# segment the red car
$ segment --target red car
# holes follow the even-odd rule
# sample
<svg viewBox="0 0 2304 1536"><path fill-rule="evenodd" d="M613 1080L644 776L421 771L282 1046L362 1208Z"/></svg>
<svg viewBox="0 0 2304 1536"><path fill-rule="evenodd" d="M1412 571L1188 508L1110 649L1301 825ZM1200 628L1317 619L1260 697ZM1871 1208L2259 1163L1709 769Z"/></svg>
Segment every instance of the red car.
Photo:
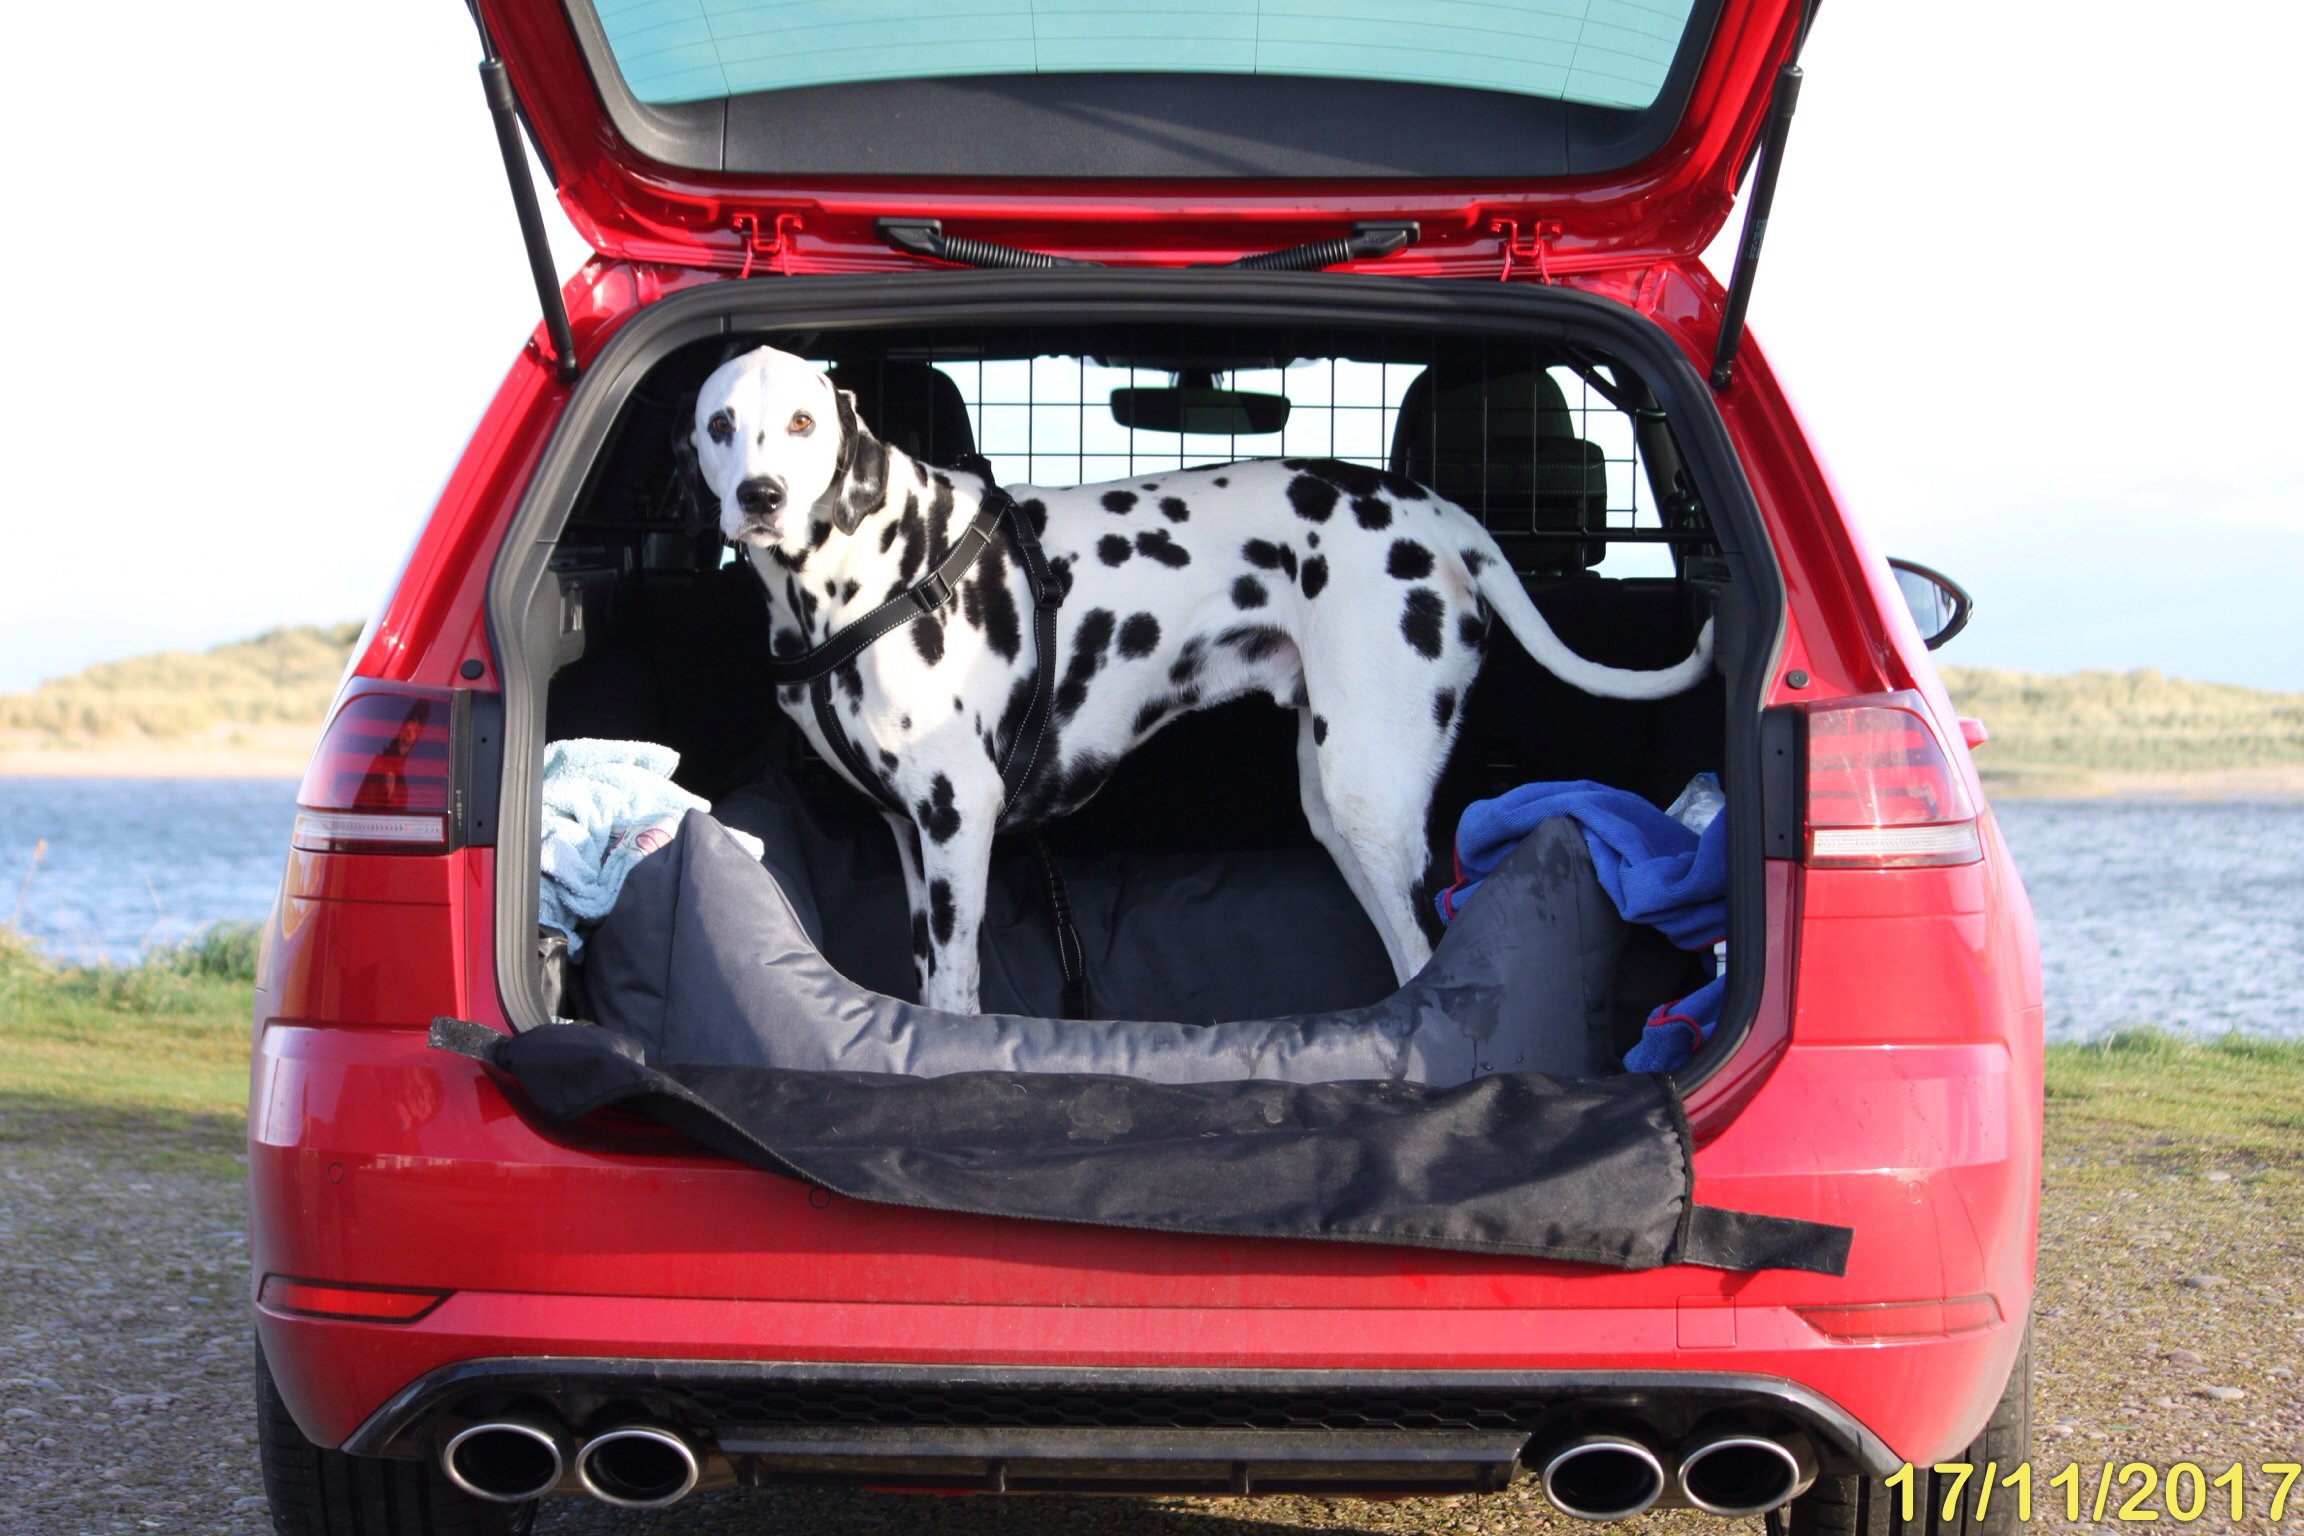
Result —
<svg viewBox="0 0 2304 1536"><path fill-rule="evenodd" d="M311 767L258 981L250 1106L253 1253L266 1485L281 1532L524 1530L547 1494L650 1507L741 1481L980 1491L1470 1491L1533 1476L1567 1513L1606 1520L1662 1504L1787 1518L1793 1531L2006 1528L2010 1505L1944 1514L1942 1462L2023 1460L2041 1134L2041 985L2029 908L1926 650L1967 617L1957 587L1871 551L1743 323L1814 0L1079 11L1059 17L875 5L842 19L735 5L478 0L483 71L546 313L479 425L351 668ZM1701 612L1719 621L1718 675L1665 701L1589 699L1496 646L1434 806L1439 855L1463 805L1521 781L1593 779L1666 803L1700 771L1718 776L1730 829L1726 989L1716 1028L1654 1091L1677 1106L1695 1202L1846 1230L1841 1269L1629 1263L917 1209L774 1173L632 1105L547 1115L524 1077L433 1045L436 1018L519 1039L587 1015L559 935L538 936L539 806L546 744L581 736L650 740L679 750L679 783L717 805L773 766L832 815L849 792L807 755L751 660L766 653L760 591L681 502L672 444L704 372L769 340L852 381L876 430L936 463L981 449L1006 481L1070 485L1245 457L1319 456L1429 483L1483 518L1555 628L1595 660L1656 667L1684 655ZM1239 704L1164 729L1050 838L1070 861L1309 858L1284 713ZM522 123L594 257L563 289L550 280L518 135ZM1608 997L1630 1029L1685 985L1691 956L1627 940ZM1749 176L1753 207L1729 282L1700 263Z"/></svg>

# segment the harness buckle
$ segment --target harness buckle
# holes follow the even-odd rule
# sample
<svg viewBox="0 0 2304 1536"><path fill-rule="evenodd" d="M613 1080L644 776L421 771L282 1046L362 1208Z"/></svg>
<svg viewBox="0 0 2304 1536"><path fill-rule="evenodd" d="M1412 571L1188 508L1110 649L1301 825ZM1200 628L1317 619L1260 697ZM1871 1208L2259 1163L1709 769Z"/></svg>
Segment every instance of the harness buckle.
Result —
<svg viewBox="0 0 2304 1536"><path fill-rule="evenodd" d="M933 614L952 602L954 595L954 589L939 571L930 571L911 591L910 596L925 614Z"/></svg>

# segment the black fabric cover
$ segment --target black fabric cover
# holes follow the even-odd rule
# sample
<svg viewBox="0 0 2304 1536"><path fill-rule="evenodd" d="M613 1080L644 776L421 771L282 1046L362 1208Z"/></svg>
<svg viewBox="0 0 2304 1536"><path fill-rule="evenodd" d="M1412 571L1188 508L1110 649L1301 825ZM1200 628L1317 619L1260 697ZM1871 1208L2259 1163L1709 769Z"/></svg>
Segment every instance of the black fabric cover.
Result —
<svg viewBox="0 0 2304 1536"><path fill-rule="evenodd" d="M826 960L822 942L829 925L786 829L763 816L752 824L767 846L766 865L751 860L709 815L691 813L671 846L634 866L614 909L589 940L584 979L597 1022L638 1041L651 1061L934 1076L991 1070L1105 1074L1172 1083L1256 1078L1298 1082L1380 1079L1446 1086L1501 1072L1543 1071L1573 1077L1608 1071L1609 991L1625 928L1596 882L1582 836L1569 821L1548 823L1509 856L1450 929L1427 966L1404 987L1362 1007L1205 1024L1153 1018L1068 1020L1039 1013L948 1014L860 986ZM1114 935L1143 933L1152 953L1179 963L1135 962L1150 980L1234 968L1254 978L1293 942L1321 951L1323 934L1296 932L1255 909L1161 880L1126 923L1107 924L1106 900L1075 896L1092 975L1113 973L1099 958L1124 947ZM1035 970L1039 981L1008 992L1061 993L1045 914L1013 926L1004 966L1011 978ZM1258 934L1263 949L1224 944L1221 925L1235 919ZM1131 903L1124 881L1109 905Z"/></svg>

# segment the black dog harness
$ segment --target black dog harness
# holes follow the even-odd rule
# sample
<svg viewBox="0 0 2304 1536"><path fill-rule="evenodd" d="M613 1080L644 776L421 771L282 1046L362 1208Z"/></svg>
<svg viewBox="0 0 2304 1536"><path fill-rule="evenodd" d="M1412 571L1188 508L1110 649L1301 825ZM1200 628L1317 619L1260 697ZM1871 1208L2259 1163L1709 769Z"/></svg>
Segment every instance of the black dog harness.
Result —
<svg viewBox="0 0 2304 1536"><path fill-rule="evenodd" d="M764 672L775 685L806 684L821 735L852 781L890 813L910 821L910 812L844 729L832 695L833 674L891 632L921 618L937 616L955 601L958 584L1004 532L1023 572L1033 610L1034 681L1025 712L1000 761L1004 805L1012 805L1035 769L1046 739L1056 671L1056 622L1065 587L1050 568L1031 520L995 479L990 464L973 452L957 460L956 468L979 477L986 485L981 507L947 555L911 585L800 655L768 659ZM1085 955L1072 923L1068 894L1046 845L1035 835L1029 840L1045 881L1054 918L1068 1017L1086 1015Z"/></svg>
<svg viewBox="0 0 2304 1536"><path fill-rule="evenodd" d="M852 780L890 812L908 817L909 812L841 725L832 696L833 674L887 634L920 618L936 616L955 601L958 583L1004 532L1025 575L1033 609L1034 683L1027 709L1000 763L1005 803L1011 804L1035 767L1045 739L1054 685L1057 613L1065 590L1047 563L1039 538L1027 515L994 479L990 465L980 455L969 454L958 461L957 468L981 478L986 487L981 508L946 556L910 586L800 655L769 658L764 671L775 685L807 684L821 734Z"/></svg>

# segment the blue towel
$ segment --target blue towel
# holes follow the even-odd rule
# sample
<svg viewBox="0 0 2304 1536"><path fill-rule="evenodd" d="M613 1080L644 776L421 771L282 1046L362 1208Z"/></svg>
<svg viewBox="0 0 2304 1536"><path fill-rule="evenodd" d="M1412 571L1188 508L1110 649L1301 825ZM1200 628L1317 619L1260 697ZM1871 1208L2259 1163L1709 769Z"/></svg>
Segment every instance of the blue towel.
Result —
<svg viewBox="0 0 2304 1536"><path fill-rule="evenodd" d="M709 810L709 803L672 783L670 776L680 760L677 751L653 743L573 738L547 744L543 763L540 921L567 934L570 958L580 955L584 942L578 925L599 922L614 905L626 875L638 860L671 840L689 810ZM757 858L761 850L755 839L730 831Z"/></svg>
<svg viewBox="0 0 2304 1536"><path fill-rule="evenodd" d="M1436 902L1443 921L1450 920L1498 863L1543 821L1564 815L1578 821L1602 887L1626 921L1656 927L1683 950L1709 950L1726 937L1727 829L1725 816L1715 816L1700 835L1637 795L1588 781L1533 783L1467 807L1456 836L1457 880ZM1701 989L1654 1011L1642 1039L1624 1059L1628 1071L1667 1071L1685 1062L1716 1026L1725 980L1721 975Z"/></svg>

